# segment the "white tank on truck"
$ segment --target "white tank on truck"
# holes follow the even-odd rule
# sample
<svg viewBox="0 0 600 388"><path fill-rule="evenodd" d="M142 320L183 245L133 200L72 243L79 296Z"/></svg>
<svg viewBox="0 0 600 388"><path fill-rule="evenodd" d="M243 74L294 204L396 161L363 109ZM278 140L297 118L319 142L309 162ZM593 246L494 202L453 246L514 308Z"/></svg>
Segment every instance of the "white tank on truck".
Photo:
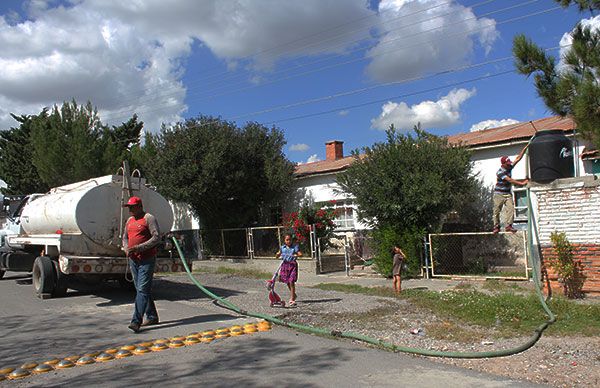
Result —
<svg viewBox="0 0 600 388"><path fill-rule="evenodd" d="M61 252L79 255L95 255L122 256L121 241L123 224L129 215L127 209L122 207L123 199L128 200L123 194L123 176L110 175L52 189L49 193L39 196L33 196L23 209L20 217L23 234L29 236L61 233L64 237L69 236L78 243L67 243ZM155 216L162 232L170 231L173 223L173 213L167 200L155 191L145 186L144 179L135 179L132 183L135 195L141 198L145 210Z"/></svg>
<svg viewBox="0 0 600 388"><path fill-rule="evenodd" d="M33 283L36 293L42 298L65 295L69 280L76 277L81 280L114 279L127 286L128 263L121 246L126 221L129 216L128 209L123 207L131 195L140 197L145 211L155 215L162 235L170 232L173 222L173 211L168 201L157 192L147 185L145 179L124 174L104 176L55 188L44 194L33 194L25 197L13 213L8 215L8 221L0 232L0 278L6 270L33 273ZM163 242L156 264L156 271L182 271L183 267L176 256L170 255Z"/></svg>

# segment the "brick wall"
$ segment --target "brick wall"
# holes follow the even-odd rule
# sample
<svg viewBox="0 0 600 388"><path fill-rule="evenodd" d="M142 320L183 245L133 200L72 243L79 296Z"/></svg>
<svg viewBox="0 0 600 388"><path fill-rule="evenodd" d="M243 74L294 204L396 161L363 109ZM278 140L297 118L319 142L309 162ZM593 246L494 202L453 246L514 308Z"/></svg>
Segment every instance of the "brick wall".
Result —
<svg viewBox="0 0 600 388"><path fill-rule="evenodd" d="M590 295L600 296L600 181L594 175L585 177L556 180L553 184L536 186L532 187L535 214L543 256L546 264L542 263L548 274L551 288L562 291L562 286L558 283L556 274L548 267L547 262L556 256L551 244L550 237L551 232L565 232L569 241L574 247L574 257L581 263L585 279L583 285L583 292Z"/></svg>

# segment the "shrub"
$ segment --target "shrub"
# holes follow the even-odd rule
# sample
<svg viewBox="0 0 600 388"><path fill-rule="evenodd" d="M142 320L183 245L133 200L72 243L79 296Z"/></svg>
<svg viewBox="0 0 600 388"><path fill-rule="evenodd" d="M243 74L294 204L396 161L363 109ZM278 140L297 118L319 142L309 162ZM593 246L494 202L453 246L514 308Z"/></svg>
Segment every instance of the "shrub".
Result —
<svg viewBox="0 0 600 388"><path fill-rule="evenodd" d="M310 252L310 226L314 224L317 238L321 239L320 244L321 251L323 251L331 246L331 238L334 237L335 224L333 220L336 215L335 209L332 209L306 205L301 207L299 211L295 212L287 213L283 215L283 226L286 227L296 240L303 252Z"/></svg>
<svg viewBox="0 0 600 388"><path fill-rule="evenodd" d="M582 296L582 289L585 278L581 262L573 258L573 247L568 240L565 232L552 232L550 237L556 256L547 261L549 265L558 275L558 280L563 286L564 294L569 298L577 298Z"/></svg>
<svg viewBox="0 0 600 388"><path fill-rule="evenodd" d="M375 243L376 255L374 258L375 269L382 275L390 277L392 274L393 260L393 256L391 252L394 245L398 244L407 256L404 263L408 266L403 272L404 277L415 277L420 273L422 250L422 238L425 232L423 230L416 228L405 230L398 230L390 226L384 226L375 230L373 234Z"/></svg>

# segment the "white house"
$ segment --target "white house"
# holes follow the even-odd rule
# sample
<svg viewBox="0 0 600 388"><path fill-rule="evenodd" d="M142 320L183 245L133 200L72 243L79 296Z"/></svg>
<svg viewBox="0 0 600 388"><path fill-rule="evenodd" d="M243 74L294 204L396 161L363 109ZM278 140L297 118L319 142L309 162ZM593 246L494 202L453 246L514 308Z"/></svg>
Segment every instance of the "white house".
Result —
<svg viewBox="0 0 600 388"><path fill-rule="evenodd" d="M337 174L347 169L354 160L353 156L344 156L343 147L343 142L335 140L326 143L326 160L297 165L295 171L295 184L300 202L309 202L338 209L338 215L335 220L338 231L351 230L357 230L366 229L367 226L359 222L357 216L357 208L352 197L347 193L343 192L336 181Z"/></svg>
<svg viewBox="0 0 600 388"><path fill-rule="evenodd" d="M598 155L593 151L588 151L591 145L577 137L576 126L573 120L567 117L554 116L533 121L513 124L484 130L458 134L448 137L448 141L452 144L465 146L471 150L474 169L483 183L491 188L496 182L496 173L500 166L500 158L506 154L513 160L536 132L547 130L560 130L573 141L574 169L575 177L594 174L600 172L598 161ZM526 189L513 187L513 193L515 201L515 221L523 223L527 221L526 204ZM520 179L530 176L528 172L528 161L526 157L513 169L513 178Z"/></svg>

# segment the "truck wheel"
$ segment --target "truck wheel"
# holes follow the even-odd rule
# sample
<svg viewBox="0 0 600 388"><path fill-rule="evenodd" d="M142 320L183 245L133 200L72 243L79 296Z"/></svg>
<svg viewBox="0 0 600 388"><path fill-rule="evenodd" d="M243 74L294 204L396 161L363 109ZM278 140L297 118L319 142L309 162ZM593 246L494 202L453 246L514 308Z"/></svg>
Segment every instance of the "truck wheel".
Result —
<svg viewBox="0 0 600 388"><path fill-rule="evenodd" d="M0 279L2 279L5 273L5 270L1 270L0 268Z"/></svg>
<svg viewBox="0 0 600 388"><path fill-rule="evenodd" d="M52 293L55 287L55 276L52 261L48 256L40 256L35 259L33 267L33 271L32 282L36 293L44 299Z"/></svg>
<svg viewBox="0 0 600 388"><path fill-rule="evenodd" d="M52 293L52 297L62 297L66 296L68 288L68 275L61 272L59 264L57 260L52 260L53 267L54 269L54 273L56 281L54 289Z"/></svg>

